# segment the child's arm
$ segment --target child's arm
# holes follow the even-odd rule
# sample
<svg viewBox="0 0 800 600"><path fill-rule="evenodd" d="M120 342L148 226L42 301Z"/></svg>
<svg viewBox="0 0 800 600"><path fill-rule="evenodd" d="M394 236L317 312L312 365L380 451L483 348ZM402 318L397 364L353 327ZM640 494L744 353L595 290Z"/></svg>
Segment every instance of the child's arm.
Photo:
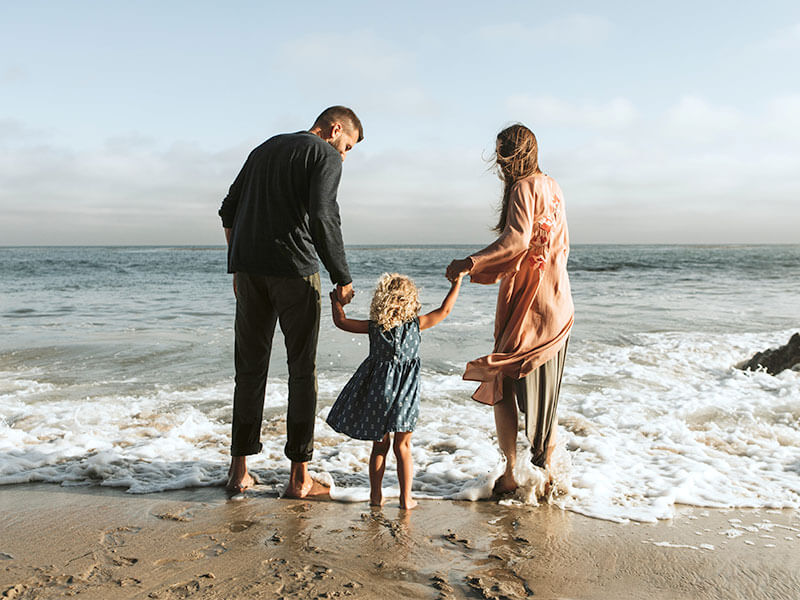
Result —
<svg viewBox="0 0 800 600"><path fill-rule="evenodd" d="M350 319L346 317L343 305L339 300L335 290L330 293L332 314L334 323L336 327L345 331L353 333L368 333L369 329L369 321L365 320Z"/></svg>
<svg viewBox="0 0 800 600"><path fill-rule="evenodd" d="M423 330L434 326L446 318L451 311L457 299L460 288L463 273L460 273L453 282L452 280L451 288L439 308L419 317L420 330Z"/></svg>

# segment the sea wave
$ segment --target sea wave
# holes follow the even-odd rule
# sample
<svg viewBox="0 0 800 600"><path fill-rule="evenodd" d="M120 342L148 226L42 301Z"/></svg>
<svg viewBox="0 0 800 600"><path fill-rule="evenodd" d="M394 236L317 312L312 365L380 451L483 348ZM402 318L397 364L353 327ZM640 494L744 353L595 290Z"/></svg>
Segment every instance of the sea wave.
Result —
<svg viewBox="0 0 800 600"><path fill-rule="evenodd" d="M800 373L788 370L776 376L761 372L743 372L733 366L743 357L789 336L787 331L766 334L699 334L671 332L633 335L616 344L589 341L571 346L560 401L556 476L562 494L553 500L566 509L604 519L649 521L672 517L678 504L712 507L800 507ZM146 393L59 399L59 385L43 381L36 371L0 371L0 484L41 481L72 485L93 484L122 487L132 493L221 484L227 471L232 383L228 380L201 387L176 389L162 384ZM461 380L459 373L423 372L421 417L412 441L416 470L414 490L421 497L473 499L487 498L504 462L497 448L491 409L468 399L476 384ZM320 395L313 470L334 482L334 498L346 501L365 500L368 486L366 468L371 444L342 437L325 424L325 416L349 374L323 371L320 376ZM265 449L248 462L263 484L279 490L286 478L288 462L283 454L286 394L286 379L274 378L268 385L262 434ZM523 458L527 444L520 436L518 477L524 484L516 501L535 503L543 475ZM387 496L397 491L397 478L387 470Z"/></svg>

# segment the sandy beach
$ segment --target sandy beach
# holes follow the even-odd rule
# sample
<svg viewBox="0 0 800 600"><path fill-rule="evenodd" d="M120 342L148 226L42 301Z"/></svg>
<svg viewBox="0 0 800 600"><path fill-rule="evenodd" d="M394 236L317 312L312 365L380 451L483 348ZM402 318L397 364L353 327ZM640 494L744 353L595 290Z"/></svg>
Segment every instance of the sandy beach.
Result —
<svg viewBox="0 0 800 600"><path fill-rule="evenodd" d="M0 592L3 598L270 598L549 598L556 599L797 598L800 594L800 515L797 511L681 509L675 519L651 524L617 524L585 517L550 506L512 506L489 502L456 502L424 499L413 512L400 511L395 502L373 511L364 503L285 500L257 489L229 500L222 488L203 488L144 495L125 494L114 489L33 484L0 487L0 510L4 518L0 546Z"/></svg>

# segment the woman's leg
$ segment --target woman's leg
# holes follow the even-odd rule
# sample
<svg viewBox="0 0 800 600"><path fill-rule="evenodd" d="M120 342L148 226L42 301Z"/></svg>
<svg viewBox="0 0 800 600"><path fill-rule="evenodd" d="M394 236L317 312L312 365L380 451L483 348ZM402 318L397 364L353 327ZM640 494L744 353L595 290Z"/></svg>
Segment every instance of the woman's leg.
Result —
<svg viewBox="0 0 800 600"><path fill-rule="evenodd" d="M381 441L373 442L369 463L370 495L370 505L375 506L381 506L383 503L382 490L382 481L386 464L386 458L390 444L389 435L387 432Z"/></svg>
<svg viewBox="0 0 800 600"><path fill-rule="evenodd" d="M510 380L505 380L503 386L503 400L493 405L496 428L500 449L506 459L506 470L495 483L493 492L497 494L512 492L517 489L517 483L513 473L516 462L516 451L518 424L518 415L514 391Z"/></svg>
<svg viewBox="0 0 800 600"><path fill-rule="evenodd" d="M557 428L553 428L551 432L549 443L547 449L545 460L546 467L549 471L551 465L551 461L553 452L556 446L557 436Z"/></svg>
<svg viewBox="0 0 800 600"><path fill-rule="evenodd" d="M398 478L400 486L400 507L409 510L415 507L418 503L411 498L411 493L413 478L413 462L410 443L412 432L396 432L394 435L394 451L397 461L397 466Z"/></svg>

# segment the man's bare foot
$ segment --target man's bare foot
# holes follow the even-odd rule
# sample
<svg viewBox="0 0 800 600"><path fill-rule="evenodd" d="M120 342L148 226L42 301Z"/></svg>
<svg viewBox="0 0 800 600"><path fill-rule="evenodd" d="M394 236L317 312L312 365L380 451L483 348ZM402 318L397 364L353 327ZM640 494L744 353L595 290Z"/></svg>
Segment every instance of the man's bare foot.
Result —
<svg viewBox="0 0 800 600"><path fill-rule="evenodd" d="M405 501L401 498L400 501L400 508L404 510L410 510L414 508L418 505L418 502L412 498Z"/></svg>
<svg viewBox="0 0 800 600"><path fill-rule="evenodd" d="M258 483L256 479L248 473L246 462L246 456L232 456L226 484L226 489L232 492L240 493L252 487Z"/></svg>
<svg viewBox="0 0 800 600"><path fill-rule="evenodd" d="M370 506L375 507L379 507L385 505L385 500L382 495L382 491L380 491L376 494L370 492Z"/></svg>
<svg viewBox="0 0 800 600"><path fill-rule="evenodd" d="M252 488L257 482L254 477L253 477L246 471L242 474L235 474L231 471L229 473L226 485L226 489L237 493L241 493L247 489Z"/></svg>
<svg viewBox="0 0 800 600"><path fill-rule="evenodd" d="M283 497L297 499L326 496L329 496L331 488L309 477L306 481L299 485L290 481L289 485L283 495Z"/></svg>
<svg viewBox="0 0 800 600"><path fill-rule="evenodd" d="M512 475L504 473L495 482L491 493L495 496L502 496L516 491L518 487L518 484Z"/></svg>

